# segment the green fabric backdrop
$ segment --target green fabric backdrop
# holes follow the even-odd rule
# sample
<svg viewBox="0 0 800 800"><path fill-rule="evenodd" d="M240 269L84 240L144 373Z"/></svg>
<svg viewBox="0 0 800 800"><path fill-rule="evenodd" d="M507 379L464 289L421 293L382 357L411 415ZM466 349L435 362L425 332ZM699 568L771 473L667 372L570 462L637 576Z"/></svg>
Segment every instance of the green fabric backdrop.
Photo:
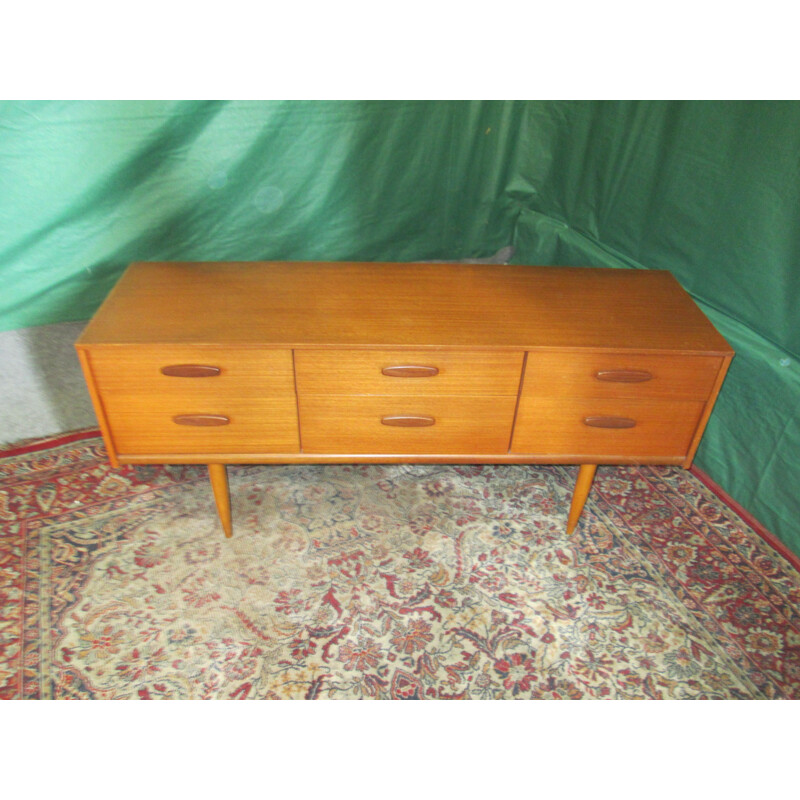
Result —
<svg viewBox="0 0 800 800"><path fill-rule="evenodd" d="M800 313L800 102L547 101L439 102L164 102L106 102L2 102L0 110L0 330L90 317L129 261L156 259L413 260L485 256L512 242L517 263L655 268L671 270L738 351L697 457L697 464L800 554Z"/></svg>

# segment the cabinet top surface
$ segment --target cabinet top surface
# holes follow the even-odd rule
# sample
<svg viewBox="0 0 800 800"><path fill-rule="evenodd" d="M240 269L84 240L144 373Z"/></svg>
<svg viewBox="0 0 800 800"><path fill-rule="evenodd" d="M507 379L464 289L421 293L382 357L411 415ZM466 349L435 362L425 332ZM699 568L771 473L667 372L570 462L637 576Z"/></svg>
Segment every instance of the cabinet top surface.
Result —
<svg viewBox="0 0 800 800"><path fill-rule="evenodd" d="M409 347L530 349L587 347L601 349L627 348L729 354L732 349L668 271L505 265L323 262L141 262L130 265L78 340L78 345L182 343L300 347Z"/></svg>

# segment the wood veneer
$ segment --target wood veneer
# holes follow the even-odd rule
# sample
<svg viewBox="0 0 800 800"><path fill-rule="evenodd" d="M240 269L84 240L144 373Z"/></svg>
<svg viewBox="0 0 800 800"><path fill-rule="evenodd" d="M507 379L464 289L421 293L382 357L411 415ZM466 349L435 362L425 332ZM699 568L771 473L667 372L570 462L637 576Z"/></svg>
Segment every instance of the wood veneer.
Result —
<svg viewBox="0 0 800 800"><path fill-rule="evenodd" d="M494 265L301 262L156 262L131 264L76 344L112 463L207 463L225 535L232 532L225 463L412 461L582 464L569 516L568 531L577 524L597 463L690 463L734 352L668 272Z"/></svg>

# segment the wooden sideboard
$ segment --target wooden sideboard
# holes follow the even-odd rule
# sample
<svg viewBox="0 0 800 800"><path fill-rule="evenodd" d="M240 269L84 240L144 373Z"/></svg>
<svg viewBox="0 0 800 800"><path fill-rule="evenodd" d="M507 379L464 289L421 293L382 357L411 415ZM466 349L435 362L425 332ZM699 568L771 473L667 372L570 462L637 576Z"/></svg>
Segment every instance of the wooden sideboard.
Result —
<svg viewBox="0 0 800 800"><path fill-rule="evenodd" d="M131 264L91 321L76 345L112 464L206 463L225 536L233 533L226 463L441 462L580 464L566 528L570 534L578 521L598 464L673 464L689 467L734 352L668 271L494 265L307 262L146 262Z"/></svg>

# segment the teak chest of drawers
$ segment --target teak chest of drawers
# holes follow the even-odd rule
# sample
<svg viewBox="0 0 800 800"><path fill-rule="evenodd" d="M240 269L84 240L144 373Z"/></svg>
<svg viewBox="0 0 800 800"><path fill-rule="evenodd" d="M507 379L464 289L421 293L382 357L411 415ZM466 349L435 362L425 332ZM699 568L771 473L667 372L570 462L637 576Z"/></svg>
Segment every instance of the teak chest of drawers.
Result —
<svg viewBox="0 0 800 800"><path fill-rule="evenodd" d="M112 464L207 463L223 529L232 534L226 463L365 462L565 463L581 465L566 528L571 533L582 511L597 465L638 463L690 465L734 352L668 271L452 264L286 262L132 263L76 344Z"/></svg>

